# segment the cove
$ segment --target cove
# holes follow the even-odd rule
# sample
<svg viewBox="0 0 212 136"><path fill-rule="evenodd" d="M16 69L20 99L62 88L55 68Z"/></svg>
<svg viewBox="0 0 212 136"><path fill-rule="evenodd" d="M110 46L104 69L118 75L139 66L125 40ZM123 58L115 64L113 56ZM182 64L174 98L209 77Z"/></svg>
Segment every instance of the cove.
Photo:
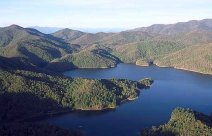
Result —
<svg viewBox="0 0 212 136"><path fill-rule="evenodd" d="M132 80L138 80L146 77L150 77L155 80L150 89L142 90L138 99L120 105L117 109L108 111L98 111L94 112L90 111L78 111L70 113L47 118L42 121L46 122L65 128L73 128L77 129L81 131L87 136L135 136L139 135L139 131L143 128L160 125L168 121L171 115L172 110L176 107L180 107L191 108L200 112L210 115L212 111L212 76L170 68L162 68L155 66L146 67L142 67L131 64L119 64L117 67L108 69L78 69L70 71L65 72L64 75L71 77L78 77L102 79L115 78L124 78Z"/></svg>

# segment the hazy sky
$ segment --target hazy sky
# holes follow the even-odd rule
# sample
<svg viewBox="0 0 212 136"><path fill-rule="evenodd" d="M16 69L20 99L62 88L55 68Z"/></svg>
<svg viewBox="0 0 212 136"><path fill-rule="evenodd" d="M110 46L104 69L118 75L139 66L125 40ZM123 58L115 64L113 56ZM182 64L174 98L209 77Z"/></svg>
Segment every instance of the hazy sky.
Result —
<svg viewBox="0 0 212 136"><path fill-rule="evenodd" d="M133 28L137 27L146 26L157 23L173 23L181 21L195 20L207 18L212 18L212 0L0 0L0 26L7 26L13 24L17 24L25 27L32 26L45 26L58 27L81 28Z"/></svg>

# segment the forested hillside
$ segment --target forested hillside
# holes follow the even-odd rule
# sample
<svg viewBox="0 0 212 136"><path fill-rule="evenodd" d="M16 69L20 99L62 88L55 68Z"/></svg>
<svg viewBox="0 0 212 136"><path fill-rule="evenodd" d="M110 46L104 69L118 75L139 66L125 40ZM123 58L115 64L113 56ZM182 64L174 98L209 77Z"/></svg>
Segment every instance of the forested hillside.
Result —
<svg viewBox="0 0 212 136"><path fill-rule="evenodd" d="M59 71L63 71L67 69L82 68L107 68L114 67L120 62L119 58L111 54L109 50L98 48L93 47L95 48L85 49L80 51L76 53L68 54L58 59L53 60L52 62L48 64L47 68L49 69L53 69L53 70L58 68Z"/></svg>
<svg viewBox="0 0 212 136"><path fill-rule="evenodd" d="M165 66L177 68L192 71L209 74L212 74L212 43L209 44L208 44L197 46L191 46L179 51L173 53L163 57L154 62L156 63L155 64L159 66Z"/></svg>
<svg viewBox="0 0 212 136"><path fill-rule="evenodd" d="M54 36L44 34L34 29L24 28L23 28L19 26L13 25L8 27L2 28L0 28L0 56L9 57L20 57L24 58L28 60L35 65L41 67L45 66L48 62L52 61L53 59L62 57L64 54L71 53L75 48L74 46L70 45L67 44L60 39L58 38L52 37Z"/></svg>
<svg viewBox="0 0 212 136"><path fill-rule="evenodd" d="M69 30L69 34L66 29L57 32L52 35L57 37L62 38L70 43L81 45L81 49L79 49L79 53L81 51L83 52L73 55L68 55L62 59L67 61L74 62L73 60L74 56L86 56L85 53L87 49L95 44L99 47L103 49L107 48L110 49L110 54L118 58L121 62L138 64L139 65L148 65L153 63L159 66L166 62L171 60L170 56L177 53L183 49L188 50L192 50L192 54L184 51L185 55L191 58L193 54L198 54L195 48L193 52L193 47L198 46L204 50L205 50L205 54L210 54L210 49L205 49L208 44L212 43L212 19L206 19L202 20L195 20L187 22L182 22L168 25L158 24L147 27L138 28L131 30L118 33L100 33L94 34L84 33L77 31ZM170 65L166 64L166 65L174 67L177 66L177 68L187 69L193 71L210 74L212 72L208 64L209 62L210 67L211 62L207 60L207 57L201 57L201 63L207 63L207 64L199 64L200 60L196 57L191 61L184 57L180 58L181 63L185 63L189 62L185 68L184 65L180 64L176 61L172 61ZM104 58L100 61L106 64L102 65L98 65L98 63L93 63L98 67L109 67L112 65L107 65L108 61L104 61ZM84 63L82 67L95 67L91 65ZM87 56L94 56L91 53ZM93 57L90 58L93 59Z"/></svg>
<svg viewBox="0 0 212 136"><path fill-rule="evenodd" d="M157 34L174 35L186 33L193 31L199 30L212 31L212 25L211 23L212 19L205 19L201 20L193 20L186 22L181 22L174 24L166 24L168 25L162 24L155 24L148 27L143 27L134 29L131 31L141 31L153 33Z"/></svg>
<svg viewBox="0 0 212 136"><path fill-rule="evenodd" d="M193 21L168 25L154 25L149 27L120 32L121 33L98 33L94 34L81 32L76 30L67 29L61 30L52 34L44 34L34 29L20 27L16 25L0 28L0 125L0 133L7 135L14 135L13 129L21 135L27 131L30 135L38 134L67 135L80 135L74 132L47 125L30 123L22 124L24 120L37 116L46 115L73 110L99 110L115 108L124 101L137 98L140 89L150 86L154 82L150 79L146 79L138 81L134 81L122 79L99 80L78 78L65 78L61 72L76 68L104 68L113 67L122 62L148 66L150 64L155 64L159 66L168 66L208 74L212 74L212 20L208 19L207 20ZM201 135L203 131L209 134L211 133L211 127L205 122L200 122L201 119L210 120L210 118L189 110L177 109L173 113L170 122L165 125L149 130L145 130L142 134L147 135L164 134L168 131L168 134L173 134L188 135L191 133ZM47 128L51 128L52 131L46 131ZM19 127L14 127L17 123ZM184 127L189 131L184 131Z"/></svg>
<svg viewBox="0 0 212 136"><path fill-rule="evenodd" d="M43 71L43 69L37 69L33 71L26 70L26 68L17 64L5 63L5 65L0 65L0 133L6 136L13 135L23 135L27 134L29 136L39 135L46 136L50 134L57 136L63 135L68 136L78 136L82 134L73 130L67 130L46 124L31 123L26 121L38 117L46 116L76 110L99 110L115 108L123 102L121 101L131 100L137 98L140 93L140 89L148 87L154 82L150 79L145 79L138 81L134 81L122 79L112 79L108 80L104 79L99 80L78 78L67 78L59 74L57 75L47 71ZM29 70L33 70L30 66Z"/></svg>
<svg viewBox="0 0 212 136"><path fill-rule="evenodd" d="M25 28L15 25L3 28L0 28L0 56L25 59L29 63L37 67L54 71L64 71L76 68L104 68L113 67L122 62L127 63L133 63L139 65L144 65L155 64L159 66L169 66L194 71L204 73L211 74L211 63L210 59L211 48L209 46L212 41L212 19L204 19L206 20L183 22L167 25L153 25L149 27L139 28L118 33L98 33L94 34L68 29L59 30L51 35L44 34L34 29ZM182 53L184 57L176 59L172 59L172 57L180 56ZM193 57L196 53L201 55ZM198 53L200 52L205 52L202 54ZM192 49L191 53L188 52ZM193 58L191 60L187 58Z"/></svg>
<svg viewBox="0 0 212 136"><path fill-rule="evenodd" d="M1 107L1 121L8 120L21 119L21 117L26 117L44 113L52 111L60 111L60 109L68 108L71 109L94 110L101 110L107 108L116 108L123 100L136 98L139 94L138 90L145 87L150 85L142 81L141 82L118 79L104 80L97 80L77 78L73 79L60 76L55 76L47 74L28 71L22 70L10 70L0 69L0 83Z"/></svg>
<svg viewBox="0 0 212 136"><path fill-rule="evenodd" d="M190 110L192 109L176 108L172 113L171 118L167 124L161 125L158 127L154 127L150 129L146 129L142 130L141 135L142 136L210 136L212 133L212 119L211 117L195 111Z"/></svg>

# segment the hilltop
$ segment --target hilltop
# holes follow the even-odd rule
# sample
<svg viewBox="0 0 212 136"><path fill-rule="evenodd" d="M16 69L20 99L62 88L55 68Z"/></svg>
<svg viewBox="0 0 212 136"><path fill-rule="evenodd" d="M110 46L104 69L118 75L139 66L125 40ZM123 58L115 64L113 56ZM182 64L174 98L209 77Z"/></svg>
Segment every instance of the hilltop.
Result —
<svg viewBox="0 0 212 136"><path fill-rule="evenodd" d="M50 133L56 131L65 135L79 135L79 134L52 126L32 123L23 124L23 121L30 118L39 116L74 110L95 110L112 109L116 107L126 100L134 100L139 94L139 89L148 87L154 82L150 79L146 79L139 81L134 81L122 79L100 79L68 78L63 76L61 72L77 68L105 68L114 67L119 63L131 63L139 65L144 65L155 64L159 66L165 66L208 74L212 74L212 19L204 19L206 20L184 22L168 25L155 25L148 27L119 32L120 33L88 33L75 30L67 29L60 30L52 34L45 34L34 29L30 28L25 28L16 25L0 28L0 95L1 99L0 108L1 109L0 118L1 122L0 131L11 135L11 128L16 130L23 134L27 128L33 133L41 130L35 128L43 128L41 132ZM192 122L186 122L187 124L196 122L193 118L193 113L189 110L178 109L174 111L172 119L167 125L161 126L152 130L148 130L144 133L157 133L164 129L179 133L185 133L184 131L171 125L174 121L176 126L184 119L181 115L188 115L192 114ZM201 130L207 128L207 132L212 131L209 127L197 121L198 125L200 124ZM173 118L181 117L178 123ZM52 128L52 131L45 131L46 128ZM19 127L14 127L17 123Z"/></svg>
<svg viewBox="0 0 212 136"><path fill-rule="evenodd" d="M64 29L52 34L55 36L63 39L67 42L72 44L76 44L81 46L80 50L86 50L95 45L99 45L95 47L97 47L109 51L110 54L116 57L120 60L119 62L139 64L138 62L142 62L141 64L147 65L151 63L161 66L165 62L167 62L168 57L182 50L188 50L196 46L200 46L197 48L208 48L204 46L206 46L212 42L212 19L206 19L202 20L195 20L173 24L163 25L165 24L157 24L147 27L138 28L130 30L117 33L98 33L94 34L71 30ZM181 64L189 60L183 57L180 59L181 63L173 60L172 64L167 66L176 67L182 69L186 69L192 71L197 71L197 72L210 74L212 72L210 68L204 64L200 64L200 67L194 67L199 61L197 57L190 62L186 68ZM211 65L207 58L203 57L202 62ZM192 54L197 54L198 50L192 49ZM205 50L205 54L210 54L210 48L209 50ZM186 54L191 57L189 53ZM86 66L90 67L89 65Z"/></svg>
<svg viewBox="0 0 212 136"><path fill-rule="evenodd" d="M210 67L211 63L210 59L210 47L208 47L212 42L212 19L206 19L202 20L195 20L173 24L163 25L165 24L156 24L148 27L144 27L116 33L105 33L101 32L97 33L88 33L76 30L68 29L68 28L60 30L51 34L45 34L30 28L23 28L16 25L12 25L8 27L0 28L0 56L7 57L24 58L30 63L37 67L44 69L56 71L64 71L76 68L102 68L113 67L120 63L132 63L140 65L144 65L155 64L159 66L167 66L209 74L212 72ZM201 65L199 57L192 57L195 54L199 54L201 48L206 56L201 57ZM174 60L171 58L181 54L186 54L187 56L182 57ZM194 58L189 61L188 57ZM192 49L192 53L187 53ZM185 62L187 66L184 65Z"/></svg>
<svg viewBox="0 0 212 136"><path fill-rule="evenodd" d="M199 135L210 136L212 133L212 121L211 117L198 112L194 111L190 109L178 108L177 108L173 110L171 117L168 123L161 125L158 127L153 127L150 129L146 129L142 130L141 135L142 136L201 136Z"/></svg>

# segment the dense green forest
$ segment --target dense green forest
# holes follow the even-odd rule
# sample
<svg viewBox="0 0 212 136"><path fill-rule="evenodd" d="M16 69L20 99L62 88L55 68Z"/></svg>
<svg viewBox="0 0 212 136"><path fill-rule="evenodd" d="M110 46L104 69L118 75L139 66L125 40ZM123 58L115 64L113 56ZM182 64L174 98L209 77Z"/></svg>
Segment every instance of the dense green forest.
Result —
<svg viewBox="0 0 212 136"><path fill-rule="evenodd" d="M0 125L0 135L3 136L82 136L82 133L78 131L70 129L64 129L54 126L46 124L38 123L28 123L19 122L15 123L11 123Z"/></svg>
<svg viewBox="0 0 212 136"><path fill-rule="evenodd" d="M5 68L0 68L0 134L7 136L14 135L19 136L26 135L30 136L39 135L46 136L50 134L54 136L58 136L62 135L69 136L78 136L82 134L73 130L67 130L57 127L46 124L41 124L26 122L28 120L38 117L46 116L65 112L69 112L73 110L101 110L111 108L116 108L122 101L127 100L131 100L137 98L140 92L139 90L143 88L149 87L154 81L150 79L145 79L138 81L132 81L124 79L112 79L108 80L104 79L98 80L78 78L67 78L61 75L47 74L43 71L40 72L23 70L19 70L9 67L9 65ZM16 65L12 65L10 66L17 66ZM20 67L21 69L24 67Z"/></svg>
<svg viewBox="0 0 212 136"><path fill-rule="evenodd" d="M31 135L44 134L61 135L80 135L73 131L65 130L49 125L29 123L23 124L24 120L38 116L53 114L73 110L100 110L104 109L115 108L124 101L135 99L139 94L141 89L150 86L154 81L150 79L145 79L138 81L134 81L122 79L103 79L99 80L78 78L68 78L63 76L61 72L77 68L102 68L113 67L120 63L132 63L140 65L144 65L155 64L159 66L166 66L210 74L212 73L212 51L211 47L212 39L212 20L201 20L199 21L191 21L179 24L165 25L154 25L149 27L136 29L117 33L100 33L92 34L69 29L64 29L52 34L44 34L34 29L20 27L16 25L12 25L8 27L0 28L0 127L0 133L7 135L13 135L17 130L17 135L21 135L24 133ZM180 109L175 109L171 119L167 124L151 129L143 131L142 134L147 135L163 134L188 135L192 133L200 135L204 132L209 135L211 132L211 127L205 122L211 118L190 110ZM49 127L52 130L46 131ZM198 121L203 119L204 122Z"/></svg>
<svg viewBox="0 0 212 136"><path fill-rule="evenodd" d="M149 79L145 79L141 81L133 81L122 79L100 80L77 78L66 78L62 76L55 76L42 73L28 71L22 70L9 70L0 69L0 84L1 106L2 110L0 119L3 120L20 119L21 116L28 117L38 114L44 114L50 112L58 111L61 109L67 109L97 110L101 110L107 108L115 108L124 100L136 98L139 94L139 89L149 86L153 81Z"/></svg>
<svg viewBox="0 0 212 136"><path fill-rule="evenodd" d="M175 41L159 40L145 40L141 42L131 43L130 44L117 46L113 52L113 54L119 57L123 62L130 63L134 63L139 60L143 60L146 62L153 61L166 55L179 50L183 49L186 46L182 44L184 43L179 43Z"/></svg>
<svg viewBox="0 0 212 136"><path fill-rule="evenodd" d="M176 108L172 113L171 118L167 124L161 125L158 127L153 127L150 129L146 129L142 130L141 135L142 136L210 136L212 133L212 117L203 114L195 111L190 110L192 109Z"/></svg>
<svg viewBox="0 0 212 136"><path fill-rule="evenodd" d="M92 36L87 33L82 33L71 30L61 30L53 34L55 36L64 39L70 43L77 44L84 46L91 46L94 44L98 44L102 48L110 48L111 52L109 53L116 57L122 62L127 63L132 63L140 65L149 65L150 62L155 64L159 66L167 66L189 70L204 73L211 74L212 71L210 66L211 62L207 59L209 55L206 54L211 54L211 49L206 46L212 42L211 19L206 19L204 20L196 21L192 21L174 24L166 25L154 25L147 27L134 29L134 30L125 31L118 33L107 33L109 34L102 33L92 34ZM201 48L205 49L204 52L205 56L201 57L201 62L199 57L192 57L194 56L198 56L200 51L198 50ZM82 67L91 67L89 63L84 63ZM74 39L68 37L72 35L77 35ZM106 65L109 62L105 62L104 66L110 67L112 65ZM195 45L199 45L198 49L196 49ZM183 57L178 57L179 56L184 53ZM177 57L180 59L171 59ZM68 59L72 61L72 58ZM102 68L102 65L98 66ZM189 52L190 49L191 55Z"/></svg>
<svg viewBox="0 0 212 136"><path fill-rule="evenodd" d="M155 62L156 65L161 66L168 66L176 68L188 70L202 73L211 74L212 74L212 58L211 60L212 52L212 45L211 43L203 46L191 46L177 52L175 52L166 56L162 57L156 61Z"/></svg>
<svg viewBox="0 0 212 136"><path fill-rule="evenodd" d="M14 25L8 27L0 28L0 56L7 57L24 58L37 67L47 69L53 71L65 71L76 68L107 68L116 66L119 63L132 63L146 66L153 63L159 66L168 66L193 71L209 74L212 74L210 57L211 51L210 45L212 42L212 38L211 19L204 19L206 20L192 21L167 25L157 25L125 31L117 33L103 33L101 32L93 34L69 29L60 30L50 35L44 34L34 29L24 28ZM205 55L201 57L195 57L202 54L199 52L203 52Z"/></svg>
<svg viewBox="0 0 212 136"><path fill-rule="evenodd" d="M108 51L104 49L93 48L91 49L86 49L82 50L79 52L71 54L66 55L63 57L59 59L56 59L49 64L48 65L46 68L52 70L57 69L58 66L60 68L57 70L63 71L68 67L69 69L80 68L106 68L115 67L120 61L118 57L116 57L108 52Z"/></svg>

